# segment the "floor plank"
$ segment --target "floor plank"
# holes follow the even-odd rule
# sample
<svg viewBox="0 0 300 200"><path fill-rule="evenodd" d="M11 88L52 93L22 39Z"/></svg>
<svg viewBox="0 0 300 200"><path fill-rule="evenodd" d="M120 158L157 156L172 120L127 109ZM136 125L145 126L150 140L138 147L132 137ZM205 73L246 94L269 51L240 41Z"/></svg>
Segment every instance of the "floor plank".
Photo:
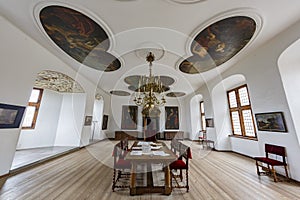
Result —
<svg viewBox="0 0 300 200"><path fill-rule="evenodd" d="M113 169L112 168L112 149L115 142L106 140L96 143L73 153L57 158L46 163L32 168L26 171L0 179L0 199L6 200L11 199L17 200L58 199L78 199L95 200L104 199L121 200L129 198L129 189L118 189L113 193L111 189ZM197 142L184 142L192 147L193 158L190 162L189 178L190 190L188 193L183 189L175 189L170 196L166 196L159 194L148 194L130 197L130 199L148 200L153 199L193 199L197 200L202 199L270 199L300 199L300 184L292 181L290 182L285 181L274 183L272 178L267 176L257 177L255 163L252 159L234 153L224 152L219 152L203 149ZM162 180L156 175L155 180Z"/></svg>

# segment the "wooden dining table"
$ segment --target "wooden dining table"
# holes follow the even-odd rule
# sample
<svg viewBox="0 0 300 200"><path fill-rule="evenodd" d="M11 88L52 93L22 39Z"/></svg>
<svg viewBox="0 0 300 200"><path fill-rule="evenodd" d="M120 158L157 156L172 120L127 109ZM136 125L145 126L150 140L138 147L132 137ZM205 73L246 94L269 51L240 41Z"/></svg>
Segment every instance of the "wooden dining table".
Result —
<svg viewBox="0 0 300 200"><path fill-rule="evenodd" d="M137 195L147 193L161 193L166 195L170 195L172 191L171 184L171 180L169 164L177 159L176 155L171 151L164 142L158 142L154 143L152 142L150 143L152 147L151 152L147 153L143 153L141 147L142 141L135 141L132 147L130 152L125 156L125 160L131 161L130 185L130 195ZM164 186L154 186L153 181L151 166L151 164L162 164L164 172ZM137 186L136 182L137 166L142 164L146 164L147 168L147 186Z"/></svg>

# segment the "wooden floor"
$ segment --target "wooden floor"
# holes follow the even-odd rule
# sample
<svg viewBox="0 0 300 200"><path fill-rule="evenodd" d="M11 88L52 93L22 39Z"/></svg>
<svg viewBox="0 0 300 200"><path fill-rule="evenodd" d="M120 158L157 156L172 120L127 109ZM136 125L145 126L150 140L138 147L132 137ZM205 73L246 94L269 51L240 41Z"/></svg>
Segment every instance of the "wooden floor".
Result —
<svg viewBox="0 0 300 200"><path fill-rule="evenodd" d="M256 173L255 163L252 159L232 153L224 152L219 152L202 149L198 143L194 142L187 142L192 148L193 158L190 163L190 190L187 194L184 189L175 189L170 196L166 196L159 194L148 194L137 196L129 196L129 189L120 189L114 192L111 189L113 169L111 168L112 164L112 148L115 141L102 141L88 147L38 166L21 173L0 179L0 200L9 200L30 199L34 200L43 199L71 199L86 200L91 199L98 200L107 199L111 200L134 199L144 200L157 199L193 199L197 200L202 199L252 199L300 199L300 183L282 181L274 184L272 177L263 176L259 179Z"/></svg>
<svg viewBox="0 0 300 200"><path fill-rule="evenodd" d="M34 148L30 149L18 150L15 153L14 159L12 165L11 170L15 170L23 167L28 165L43 161L44 160L66 153L74 149L79 148L77 147L71 147L65 146L63 147L50 147Z"/></svg>

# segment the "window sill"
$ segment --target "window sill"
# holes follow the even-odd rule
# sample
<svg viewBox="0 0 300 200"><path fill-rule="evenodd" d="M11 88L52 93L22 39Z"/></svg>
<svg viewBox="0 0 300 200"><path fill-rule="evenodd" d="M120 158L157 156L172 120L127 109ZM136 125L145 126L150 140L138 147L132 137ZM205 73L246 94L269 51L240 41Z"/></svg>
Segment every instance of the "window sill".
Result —
<svg viewBox="0 0 300 200"><path fill-rule="evenodd" d="M243 139L257 141L259 140L255 137L239 136L240 135L229 135L229 137L231 137Z"/></svg>

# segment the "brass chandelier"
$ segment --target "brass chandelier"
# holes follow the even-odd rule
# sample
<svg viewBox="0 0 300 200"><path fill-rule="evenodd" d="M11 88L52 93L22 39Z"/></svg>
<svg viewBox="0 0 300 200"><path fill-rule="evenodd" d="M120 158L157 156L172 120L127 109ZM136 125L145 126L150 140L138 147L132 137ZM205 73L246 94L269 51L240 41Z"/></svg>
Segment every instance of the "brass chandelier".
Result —
<svg viewBox="0 0 300 200"><path fill-rule="evenodd" d="M166 102L163 92L165 92L165 87L162 83L159 76L153 76L152 71L152 63L155 59L154 53L150 52L149 53L146 58L146 61L149 62L149 76L141 76L139 79L137 91L136 90L134 101L136 105L144 107L143 108L142 113L146 115L154 108L160 106L164 105Z"/></svg>

